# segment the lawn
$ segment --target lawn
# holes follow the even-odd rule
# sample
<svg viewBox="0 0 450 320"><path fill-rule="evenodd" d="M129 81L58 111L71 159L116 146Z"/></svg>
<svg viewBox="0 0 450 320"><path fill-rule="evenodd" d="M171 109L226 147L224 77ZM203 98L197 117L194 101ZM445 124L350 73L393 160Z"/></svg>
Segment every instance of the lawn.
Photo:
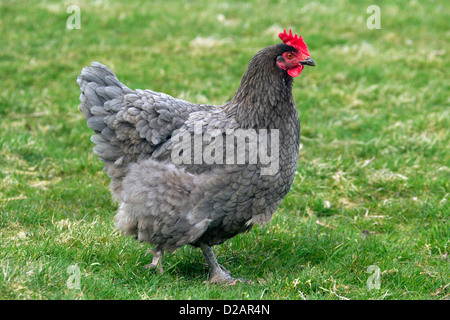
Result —
<svg viewBox="0 0 450 320"><path fill-rule="evenodd" d="M450 155L449 42L448 1L377 1L380 11L380 29L367 28L372 13L366 11L373 1L129 1L81 1L0 1L0 8L0 258L0 299L431 299L450 299L450 241L449 205ZM279 42L277 36L286 27L303 35L317 67L305 69L295 81L293 90L302 125L300 157L294 185L269 223L263 228L256 227L214 248L219 261L236 276L252 280L235 286L207 285L208 269L199 248L185 247L165 256L163 275L154 274L142 267L152 260L146 252L148 245L123 236L115 229L113 218L117 209L109 194L109 180L92 151L91 132L78 109L80 91L75 79L83 66L98 60L113 69L121 81L131 88L147 88L198 103L222 104L232 97L251 58L261 48ZM80 29L67 29L67 21L72 13L67 7L77 4L81 11Z"/></svg>

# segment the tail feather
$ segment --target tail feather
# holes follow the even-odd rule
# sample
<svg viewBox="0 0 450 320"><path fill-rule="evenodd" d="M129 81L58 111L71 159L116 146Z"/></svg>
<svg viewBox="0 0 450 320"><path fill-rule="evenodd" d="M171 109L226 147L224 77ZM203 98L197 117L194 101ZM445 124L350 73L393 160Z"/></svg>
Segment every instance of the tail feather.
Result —
<svg viewBox="0 0 450 320"><path fill-rule="evenodd" d="M111 190L116 200L121 192L121 181L125 175L125 167L123 161L117 161L124 158L124 144L119 141L114 124L117 114L124 106L124 95L135 93L120 82L113 72L107 67L97 62L93 62L91 67L84 67L77 80L81 90L80 101L80 110L84 116L88 126L96 133L91 137L91 141L95 143L94 151L105 164L105 170L112 179Z"/></svg>
<svg viewBox="0 0 450 320"><path fill-rule="evenodd" d="M104 168L111 179L111 191L116 200L121 199L122 181L126 174L129 165L146 159L152 156L153 152L167 141L175 130L181 127L193 112L208 108L208 106L195 104L175 98L165 94L148 90L132 90L122 84L109 68L97 62L93 62L90 67L84 67L77 80L81 90L80 100L81 102L80 109L86 120L88 125L95 133L90 140L95 143L94 151L105 164Z"/></svg>
<svg viewBox="0 0 450 320"><path fill-rule="evenodd" d="M104 104L109 101L129 93L134 93L134 91L130 89L120 82L113 72L107 67L97 62L93 62L91 67L84 67L77 80L81 90L80 100L81 102L80 109L88 122L88 125L96 132L102 131L99 122L103 122L102 118L110 111ZM123 100L119 98L115 105ZM94 120L89 120L93 118L99 118Z"/></svg>

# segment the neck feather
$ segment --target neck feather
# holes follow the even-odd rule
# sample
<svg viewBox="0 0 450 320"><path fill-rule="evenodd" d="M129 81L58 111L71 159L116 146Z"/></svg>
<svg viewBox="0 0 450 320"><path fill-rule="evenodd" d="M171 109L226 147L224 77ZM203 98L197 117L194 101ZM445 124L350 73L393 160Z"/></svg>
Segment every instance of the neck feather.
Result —
<svg viewBox="0 0 450 320"><path fill-rule="evenodd" d="M296 110L292 93L292 87L293 79L283 70L278 67L275 62L276 55L275 50L275 45L259 51L253 58L244 74L239 87L234 97L225 107L228 113L233 113L242 128L280 128L283 122L293 118L298 120L298 115Z"/></svg>

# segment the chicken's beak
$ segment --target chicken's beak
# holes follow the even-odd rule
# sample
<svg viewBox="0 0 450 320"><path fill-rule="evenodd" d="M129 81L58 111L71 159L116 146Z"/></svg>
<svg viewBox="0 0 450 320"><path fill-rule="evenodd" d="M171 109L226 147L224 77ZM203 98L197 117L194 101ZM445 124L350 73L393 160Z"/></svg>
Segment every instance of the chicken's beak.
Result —
<svg viewBox="0 0 450 320"><path fill-rule="evenodd" d="M315 66L315 62L310 58L308 59L300 62L301 65Z"/></svg>

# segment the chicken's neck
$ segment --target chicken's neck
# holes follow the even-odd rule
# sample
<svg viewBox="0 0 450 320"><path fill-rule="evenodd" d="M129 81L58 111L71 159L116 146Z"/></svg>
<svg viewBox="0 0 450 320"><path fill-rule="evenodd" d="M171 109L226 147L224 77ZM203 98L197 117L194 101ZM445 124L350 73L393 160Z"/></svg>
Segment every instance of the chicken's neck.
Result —
<svg viewBox="0 0 450 320"><path fill-rule="evenodd" d="M225 107L228 114L235 116L236 120L242 128L251 129L265 128L270 129L279 129L286 123L298 122L298 115L292 94L292 78L288 76L282 71L270 66L260 68L260 65L250 64L245 73L242 79L239 87L234 97Z"/></svg>

